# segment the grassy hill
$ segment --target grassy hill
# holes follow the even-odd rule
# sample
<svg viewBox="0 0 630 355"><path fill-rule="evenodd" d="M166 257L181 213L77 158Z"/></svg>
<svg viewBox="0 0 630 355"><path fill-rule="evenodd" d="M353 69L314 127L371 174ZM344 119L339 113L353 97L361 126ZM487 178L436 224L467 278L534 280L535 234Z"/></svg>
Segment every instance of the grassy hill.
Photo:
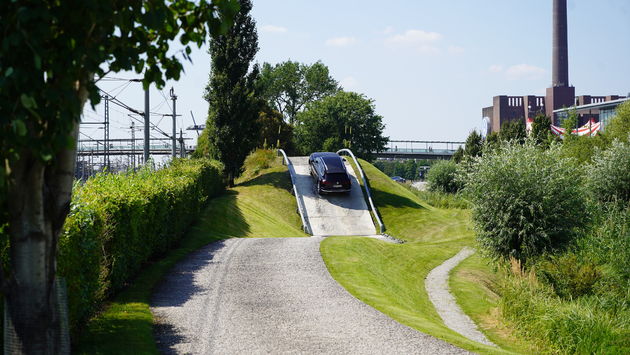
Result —
<svg viewBox="0 0 630 355"><path fill-rule="evenodd" d="M509 333L496 322L482 322L486 335L503 349L483 345L469 340L446 327L432 305L425 290L424 281L429 271L457 253L464 246L474 246L474 233L472 229L468 210L458 209L442 209L433 207L404 186L393 181L369 163L360 161L370 182L375 201L389 234L407 242L399 245L367 238L356 238L338 237L326 239L321 246L322 255L332 276L357 298L404 324L469 350L482 353L519 352L525 345L509 337ZM488 265L478 258L470 262L469 269L476 272L477 278L457 277L456 290L451 286L459 304L466 303L464 309L476 321L489 315L496 304L496 297L487 286L480 282L479 278L485 279ZM459 298L469 298L471 289L478 300L473 302L459 302ZM460 273L466 274L467 269L459 268Z"/></svg>

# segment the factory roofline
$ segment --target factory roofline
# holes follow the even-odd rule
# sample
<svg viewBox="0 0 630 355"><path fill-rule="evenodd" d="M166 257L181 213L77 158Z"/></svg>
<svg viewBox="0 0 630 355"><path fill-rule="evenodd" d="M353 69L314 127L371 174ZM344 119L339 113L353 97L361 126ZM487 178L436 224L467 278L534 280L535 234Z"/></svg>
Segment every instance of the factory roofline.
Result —
<svg viewBox="0 0 630 355"><path fill-rule="evenodd" d="M554 110L553 113L562 113L566 111L568 109L576 109L580 110L587 109L602 108L612 106L616 106L628 100L630 100L630 96L625 98L621 98L616 100L605 101L605 102L594 103L578 106L571 106L571 107Z"/></svg>

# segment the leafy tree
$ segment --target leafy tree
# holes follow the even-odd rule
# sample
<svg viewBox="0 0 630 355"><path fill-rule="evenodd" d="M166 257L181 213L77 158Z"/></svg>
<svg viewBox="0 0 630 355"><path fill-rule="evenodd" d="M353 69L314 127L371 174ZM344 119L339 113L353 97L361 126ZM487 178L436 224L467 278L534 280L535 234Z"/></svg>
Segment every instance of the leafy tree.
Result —
<svg viewBox="0 0 630 355"><path fill-rule="evenodd" d="M452 157L452 159L455 163L459 163L463 160L464 156L464 149L460 146L455 152Z"/></svg>
<svg viewBox="0 0 630 355"><path fill-rule="evenodd" d="M60 233L70 206L80 115L88 99L93 105L100 101L96 81L108 73L129 70L144 74L143 86L155 83L160 87L165 84L164 78L178 79L182 69L181 59L189 59L192 44L199 46L205 41L207 34L225 30L239 6L234 0L216 1L199 0L147 1L28 1L0 1L0 22L2 37L0 52L0 208L5 214L8 224L10 251L10 273L1 272L0 286L8 305L8 314L25 353L58 353L60 349L59 324L54 288L56 269L56 252ZM184 50L169 54L169 43L177 38Z"/></svg>
<svg viewBox="0 0 630 355"><path fill-rule="evenodd" d="M469 158L473 158L481 156L483 148L483 137L476 131L472 131L467 138L465 143L464 156Z"/></svg>
<svg viewBox="0 0 630 355"><path fill-rule="evenodd" d="M562 120L561 127L565 129L564 137L565 139L570 138L577 135L572 132L573 130L577 128L578 122L578 117L576 112L574 111L570 111L572 112L569 112L568 116Z"/></svg>
<svg viewBox="0 0 630 355"><path fill-rule="evenodd" d="M626 206L630 206L630 143L615 140L609 149L602 151L598 151L598 154L593 157L593 162L591 166L587 171L587 183L589 187L589 191L595 200L606 202L616 202Z"/></svg>
<svg viewBox="0 0 630 355"><path fill-rule="evenodd" d="M360 94L342 91L332 95L308 104L306 110L300 113L296 118L299 123L296 127L296 145L303 154L321 150L332 151L346 147L350 148L357 154L367 159L371 159L371 152L383 150L389 139L383 136L384 127L381 116L375 113L374 101Z"/></svg>
<svg viewBox="0 0 630 355"><path fill-rule="evenodd" d="M277 111L264 104L264 108L260 112L256 123L260 130L257 139L257 147L263 147L261 148L272 147L281 148L285 150L288 154L292 154L294 150L293 133L293 127L284 121L282 115Z"/></svg>
<svg viewBox="0 0 630 355"><path fill-rule="evenodd" d="M450 193L456 193L461 187L456 178L456 176L458 171L456 163L451 160L440 160L432 165L427 174L427 179L428 189L432 191Z"/></svg>
<svg viewBox="0 0 630 355"><path fill-rule="evenodd" d="M415 160L411 159L405 161L404 165L405 169L405 173L403 177L408 180L417 180L418 178L417 172L418 168L418 166Z"/></svg>
<svg viewBox="0 0 630 355"><path fill-rule="evenodd" d="M576 237L587 222L586 195L583 187L581 169L570 160L562 158L559 153L560 146L554 144L549 150L543 150L528 141L525 145L505 144L491 151L485 151L480 160L468 174L464 191L473 203L473 219L476 225L478 239L482 247L491 255L498 258L512 257L523 260L565 247L572 239Z"/></svg>
<svg viewBox="0 0 630 355"><path fill-rule="evenodd" d="M290 124L294 125L297 114L303 110L308 103L313 102L335 93L340 90L338 83L330 76L328 67L319 61L311 65L290 61L285 62L274 65L267 63L263 64L259 80L260 90L263 97L268 103L271 106L281 113Z"/></svg>
<svg viewBox="0 0 630 355"><path fill-rule="evenodd" d="M629 138L630 130L630 101L627 101L617 107L616 111L616 115L612 118L607 127L605 127L604 134L607 140L612 141L616 139L622 141L627 142Z"/></svg>
<svg viewBox="0 0 630 355"><path fill-rule="evenodd" d="M251 0L240 0L240 9L234 19L234 24L227 33L214 35L210 42L210 52L212 59L211 72L209 82L206 88L205 98L209 105L209 112L205 130L199 138L197 155L209 156L219 160L225 165L225 171L229 185L233 187L235 177L240 174L245 158L255 148L258 129L256 122L259 116L261 105L255 91L255 86L259 71L258 66L254 65L250 72L250 65L258 50L258 40L255 23L250 14L252 7Z"/></svg>
<svg viewBox="0 0 630 355"><path fill-rule="evenodd" d="M549 139L552 134L550 130L551 124L551 118L543 114L538 114L534 119L532 124L532 128L529 137L537 144L547 144L550 139Z"/></svg>
<svg viewBox="0 0 630 355"><path fill-rule="evenodd" d="M499 139L504 142L513 142L521 144L524 142L527 136L526 131L525 123L519 119L520 120L508 121L504 122L501 127L499 134Z"/></svg>
<svg viewBox="0 0 630 355"><path fill-rule="evenodd" d="M500 146L500 137L498 132L492 132L486 136L485 142L485 146L489 149L494 149Z"/></svg>

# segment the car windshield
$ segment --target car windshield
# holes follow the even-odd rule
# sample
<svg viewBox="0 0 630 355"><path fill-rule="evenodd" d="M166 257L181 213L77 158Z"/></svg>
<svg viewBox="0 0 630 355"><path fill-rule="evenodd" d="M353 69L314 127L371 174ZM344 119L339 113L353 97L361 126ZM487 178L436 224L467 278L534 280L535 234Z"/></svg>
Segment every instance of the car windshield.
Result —
<svg viewBox="0 0 630 355"><path fill-rule="evenodd" d="M327 173L325 179L327 180L335 182L340 182L347 181L348 179L346 174L342 173Z"/></svg>

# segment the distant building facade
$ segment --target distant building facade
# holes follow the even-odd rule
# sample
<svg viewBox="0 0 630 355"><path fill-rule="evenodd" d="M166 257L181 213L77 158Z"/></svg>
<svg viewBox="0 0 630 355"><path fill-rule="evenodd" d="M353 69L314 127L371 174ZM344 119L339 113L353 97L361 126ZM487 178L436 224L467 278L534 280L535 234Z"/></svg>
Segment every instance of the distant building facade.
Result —
<svg viewBox="0 0 630 355"><path fill-rule="evenodd" d="M551 117L553 125L560 125L565 115L562 113L563 109L604 103L609 101L612 105L605 105L603 110L598 106L578 110L578 124L582 125L593 119L598 122L603 114L611 114L619 103L623 102L624 96L616 95L601 96L583 95L575 97L575 87L569 85L568 66L567 19L567 11L566 0L553 0L552 63L552 86L546 89L546 96L540 96L533 95L517 96L500 95L493 97L493 105L482 109L482 116L488 120L488 132L498 132L505 122L519 120L525 123L527 119L531 119L540 114L544 114Z"/></svg>

